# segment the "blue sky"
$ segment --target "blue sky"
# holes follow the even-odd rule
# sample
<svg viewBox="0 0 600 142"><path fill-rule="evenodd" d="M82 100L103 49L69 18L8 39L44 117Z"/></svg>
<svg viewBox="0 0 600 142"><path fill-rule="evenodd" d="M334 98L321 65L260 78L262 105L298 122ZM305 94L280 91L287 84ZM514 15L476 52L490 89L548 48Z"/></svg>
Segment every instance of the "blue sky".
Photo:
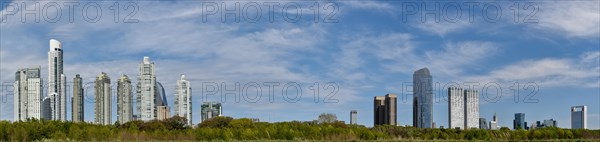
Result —
<svg viewBox="0 0 600 142"><path fill-rule="evenodd" d="M68 20L67 1L52 2L48 1L3 1L0 26L1 80L11 87L16 69L40 65L43 70L47 69L48 40L53 38L63 41L65 72L70 81L75 74L81 74L85 81L90 82L101 72L107 72L114 82L122 73L134 79L137 75L137 66L145 55L156 63L157 78L165 87L169 104L173 104L174 86L180 74L185 74L193 86L193 123L199 123L200 104L204 101L220 101L219 95L207 95L205 83L225 83L230 90L237 81L242 89L244 85L254 82L261 85L262 95L259 101L252 102L256 90L251 86L247 92L251 96L236 103L230 94L223 106L225 115L235 117L250 117L272 122L297 120L306 121L316 119L320 113L335 113L340 120L349 121L349 110L358 110L358 124L373 126L372 97L393 93L408 99L399 99L398 122L402 125L412 125L411 89L402 91L403 85L410 85L413 72L424 67L430 68L434 81L440 84L435 94L439 99L434 105L434 121L439 125L447 126L448 112L443 85L452 82L462 84L466 82L480 83L475 89L482 91L484 84L495 83L502 88L501 97L494 101L480 101L480 116L490 120L494 113L498 114L500 125L511 127L514 113L526 113L526 121L531 122L554 118L560 127L570 128L570 106L588 105L588 128L600 129L600 26L599 1L542 1L451 3L441 2L379 1L317 1L319 12L315 14L315 1L286 2L262 1L228 1L224 2L202 1L138 1L130 4L138 9L131 18L138 21L131 23L122 22L133 9L125 9L128 3L119 1L119 23L114 22L113 2L76 2L73 23ZM288 102L282 96L284 85L294 82L300 84L303 94L297 102ZM225 6L232 10L236 3L240 5L239 11L245 12L237 23L231 15L220 15L222 8L213 15L212 6ZM12 95L3 94L0 119L12 120ZM14 6L32 8L36 3L41 6L36 12L43 17L36 23L32 14L24 14L27 21L23 22L23 15ZM85 12L82 7L96 3L102 10L102 15L96 22L85 21L95 15L94 9ZM93 94L89 88L85 120L93 121ZM435 8L437 3L440 20L436 21L430 13L422 19L423 6L430 10ZM266 82L278 82L273 100L269 101ZM326 86L331 81L338 86L331 98L334 103L322 101L333 89ZM531 99L524 103L523 98L532 91L524 88L533 83L538 89ZM319 81L320 100L315 104L312 85ZM514 102L515 83L519 83L520 101ZM294 22L295 6L299 6L302 12L299 20ZM468 4L477 4L470 22ZM252 22L256 9L257 4L261 12L260 19ZM266 4L279 4L271 12ZM53 4L61 6L61 13L54 10ZM58 14L61 18L54 23L51 18ZM460 18L452 20L455 15L460 11ZM502 12L495 12L494 6L501 8ZM296 90L287 91L292 98ZM274 13L272 23L269 19L270 12ZM452 9L458 3L460 10ZM494 14L502 15L495 20ZM494 89L488 94L497 94ZM42 75L46 79L46 70Z"/></svg>

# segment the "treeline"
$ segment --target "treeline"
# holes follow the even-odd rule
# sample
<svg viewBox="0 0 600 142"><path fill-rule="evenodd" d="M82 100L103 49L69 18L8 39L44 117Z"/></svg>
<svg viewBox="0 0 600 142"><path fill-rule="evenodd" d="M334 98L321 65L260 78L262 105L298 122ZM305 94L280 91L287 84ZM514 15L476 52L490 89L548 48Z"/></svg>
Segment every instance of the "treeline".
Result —
<svg viewBox="0 0 600 142"><path fill-rule="evenodd" d="M174 117L166 120L145 122L141 121L133 121L122 124L116 123L112 125L101 125L86 123L79 123L39 120L30 120L26 122L14 122L0 121L0 141L30 141L51 139L56 140L95 141L114 141L121 140L125 141L154 140L534 140L567 139L589 140L600 139L600 130L569 129L553 128L555 127L530 130L510 130L506 128L499 130L480 130L476 129L468 130L442 129L422 129L410 127L392 126L378 126L371 128L359 125L349 125L339 122L330 123L306 122L279 122L275 123L259 122L254 122L250 119L234 119L230 117L218 117L205 121L194 128L185 125L185 118L179 117Z"/></svg>

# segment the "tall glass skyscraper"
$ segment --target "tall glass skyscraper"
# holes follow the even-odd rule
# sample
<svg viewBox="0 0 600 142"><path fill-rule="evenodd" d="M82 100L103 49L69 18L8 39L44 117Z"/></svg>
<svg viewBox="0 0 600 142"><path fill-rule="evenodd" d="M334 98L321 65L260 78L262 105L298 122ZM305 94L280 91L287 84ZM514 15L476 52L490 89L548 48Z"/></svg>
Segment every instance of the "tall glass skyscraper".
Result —
<svg viewBox="0 0 600 142"><path fill-rule="evenodd" d="M62 121L66 120L66 77L63 73L63 52L61 42L52 38L50 41L50 48L48 54L48 67L49 71L48 76L48 89L47 91L49 95L55 94L53 100L55 100L54 104L50 108L52 112L51 117L52 120L62 120Z"/></svg>
<svg viewBox="0 0 600 142"><path fill-rule="evenodd" d="M189 81L185 80L185 75L181 75L181 79L177 81L176 92L176 97L174 103L175 111L175 115L177 115L186 118L188 122L187 123L188 125L192 125L192 104L191 97L192 89Z"/></svg>
<svg viewBox="0 0 600 142"><path fill-rule="evenodd" d="M78 73L73 79L73 87L72 106L72 121L75 122L84 122L84 102L83 98L84 92L82 79Z"/></svg>
<svg viewBox="0 0 600 142"><path fill-rule="evenodd" d="M131 80L127 76L123 74L120 78L117 83L117 120L122 124L133 120L133 105L132 107L133 102L132 97L133 93Z"/></svg>
<svg viewBox="0 0 600 142"><path fill-rule="evenodd" d="M41 119L43 114L42 109L42 101L43 93L42 86L41 71L40 67L34 67L30 68L26 68L20 69L15 73L14 92L14 121L25 121L29 118Z"/></svg>
<svg viewBox="0 0 600 142"><path fill-rule="evenodd" d="M157 83L156 80L154 68L154 63L150 61L149 57L144 57L143 62L139 64L139 70L137 86L137 110L138 116L137 114L139 120L148 121L156 119L156 102L155 97L157 93L155 87Z"/></svg>
<svg viewBox="0 0 600 142"><path fill-rule="evenodd" d="M513 129L528 129L527 124L525 121L525 114L523 113L515 113L515 119L513 121Z"/></svg>
<svg viewBox="0 0 600 142"><path fill-rule="evenodd" d="M429 70L427 68L423 68L414 72L413 77L413 126L419 128L432 128L433 110L433 104L432 77Z"/></svg>
<svg viewBox="0 0 600 142"><path fill-rule="evenodd" d="M572 129L587 129L587 106L575 106L571 107L571 125Z"/></svg>
<svg viewBox="0 0 600 142"><path fill-rule="evenodd" d="M111 117L112 119L112 106L111 108L112 103L111 98L112 100L111 93L111 86L110 79L106 73L102 72L101 74L97 76L95 83L95 123L99 124L110 125L112 122Z"/></svg>

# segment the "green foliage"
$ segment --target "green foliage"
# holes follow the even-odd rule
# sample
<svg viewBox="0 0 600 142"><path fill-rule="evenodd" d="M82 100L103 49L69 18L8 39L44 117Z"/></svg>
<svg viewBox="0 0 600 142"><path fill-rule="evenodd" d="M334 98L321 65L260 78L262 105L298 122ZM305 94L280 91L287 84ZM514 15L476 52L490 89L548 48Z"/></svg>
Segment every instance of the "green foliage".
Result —
<svg viewBox="0 0 600 142"><path fill-rule="evenodd" d="M491 130L471 129L467 130L445 129L424 129L409 127L382 125L370 128L360 125L347 125L341 122L327 123L303 122L296 121L271 123L261 122L253 122L250 118L234 119L230 117L218 117L205 121L194 128L185 125L186 119L179 117L174 117L163 121L133 121L117 125L101 125L85 123L79 123L39 120L32 119L26 122L14 122L0 121L0 141L43 141L47 140L64 141L139 141L150 140L159 141L182 140L186 141L235 140L288 140L301 141L305 140L338 141L379 140L389 140L393 141L402 140L471 140L494 141L539 140L565 140L569 139L584 140L593 140L600 139L600 130L570 129L564 129L553 127L529 130L511 130L505 127L498 130Z"/></svg>

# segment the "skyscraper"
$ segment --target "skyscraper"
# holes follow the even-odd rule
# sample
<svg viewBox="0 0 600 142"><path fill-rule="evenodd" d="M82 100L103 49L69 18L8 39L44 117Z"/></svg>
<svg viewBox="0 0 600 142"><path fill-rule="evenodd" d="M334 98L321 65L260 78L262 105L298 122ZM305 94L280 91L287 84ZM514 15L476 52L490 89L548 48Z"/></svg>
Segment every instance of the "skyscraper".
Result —
<svg viewBox="0 0 600 142"><path fill-rule="evenodd" d="M123 74L120 78L117 83L117 121L122 124L133 120L133 114L132 97L133 93L131 81L127 76Z"/></svg>
<svg viewBox="0 0 600 142"><path fill-rule="evenodd" d="M489 125L489 129L492 130L496 130L500 129L498 127L498 122L497 117L495 112L494 115L492 119L492 121L490 121Z"/></svg>
<svg viewBox="0 0 600 142"><path fill-rule="evenodd" d="M177 115L186 118L188 122L187 123L188 125L192 125L192 110L191 93L192 91L191 86L189 81L185 80L185 76L183 75L182 74L180 80L177 81L176 92L176 98L174 103L175 111L175 115Z"/></svg>
<svg viewBox="0 0 600 142"><path fill-rule="evenodd" d="M587 129L587 106L575 106L571 107L571 125L572 129Z"/></svg>
<svg viewBox="0 0 600 142"><path fill-rule="evenodd" d="M169 118L170 116L170 111L168 106L157 106L157 120L164 120Z"/></svg>
<svg viewBox="0 0 600 142"><path fill-rule="evenodd" d="M426 68L422 68L422 69L415 71L413 75L413 126L419 128L432 128L433 116L433 105L432 76L430 75L430 71Z"/></svg>
<svg viewBox="0 0 600 142"><path fill-rule="evenodd" d="M51 101L49 100L51 100L50 96L46 96L48 97L44 97L43 101L42 99L41 109L42 115L42 119L49 120L52 118Z"/></svg>
<svg viewBox="0 0 600 142"><path fill-rule="evenodd" d="M384 96L376 96L374 99L374 119L375 125L381 125L385 124L390 125L397 125L397 95L393 94L387 94Z"/></svg>
<svg viewBox="0 0 600 142"><path fill-rule="evenodd" d="M201 106L201 113L202 121L204 121L214 117L221 116L222 116L222 107L221 103L215 102L204 102Z"/></svg>
<svg viewBox="0 0 600 142"><path fill-rule="evenodd" d="M350 113L350 124L355 124L356 126L357 122L357 110L351 110Z"/></svg>
<svg viewBox="0 0 600 142"><path fill-rule="evenodd" d="M52 115L52 120L66 120L66 77L63 73L63 57L62 46L59 40L51 39L50 42L50 49L48 53L48 67L49 71L48 76L48 89L47 91L49 95L55 93L54 98L56 100L51 107Z"/></svg>
<svg viewBox="0 0 600 142"><path fill-rule="evenodd" d="M374 99L374 125L381 125L385 124L385 97L383 96L375 96Z"/></svg>
<svg viewBox="0 0 600 142"><path fill-rule="evenodd" d="M525 121L525 114L523 113L515 113L515 119L513 121L513 129L528 129L527 124Z"/></svg>
<svg viewBox="0 0 600 142"><path fill-rule="evenodd" d="M75 122L84 122L84 104L83 99L84 95L83 84L82 79L78 73L73 79L73 87L72 106L72 121Z"/></svg>
<svg viewBox="0 0 600 142"><path fill-rule="evenodd" d="M464 108L465 108L464 104L464 100L463 89L458 87L452 87L448 88L448 107L449 113L448 111L449 119L449 123L448 128L455 129L464 129L465 127L465 119Z"/></svg>
<svg viewBox="0 0 600 142"><path fill-rule="evenodd" d="M465 102L464 100L465 108L465 129L475 128L479 128L479 102L478 104L479 92L476 90L464 90L464 96Z"/></svg>
<svg viewBox="0 0 600 142"><path fill-rule="evenodd" d="M42 99L43 93L42 87L41 70L39 66L37 67L19 69L15 74L14 91L14 121L25 121L29 118L41 119L43 114L42 109Z"/></svg>
<svg viewBox="0 0 600 142"><path fill-rule="evenodd" d="M106 73L102 72L101 74L97 76L95 83L95 123L100 124L109 125L112 123L111 118L112 118L111 113L112 108L111 107L112 103L111 102L111 86L110 79Z"/></svg>
<svg viewBox="0 0 600 142"><path fill-rule="evenodd" d="M152 120L156 118L156 102L155 97L157 93L155 89L156 89L156 80L154 68L154 63L150 61L149 57L144 57L143 62L139 64L139 70L137 86L137 111L139 119L144 121L148 121Z"/></svg>

